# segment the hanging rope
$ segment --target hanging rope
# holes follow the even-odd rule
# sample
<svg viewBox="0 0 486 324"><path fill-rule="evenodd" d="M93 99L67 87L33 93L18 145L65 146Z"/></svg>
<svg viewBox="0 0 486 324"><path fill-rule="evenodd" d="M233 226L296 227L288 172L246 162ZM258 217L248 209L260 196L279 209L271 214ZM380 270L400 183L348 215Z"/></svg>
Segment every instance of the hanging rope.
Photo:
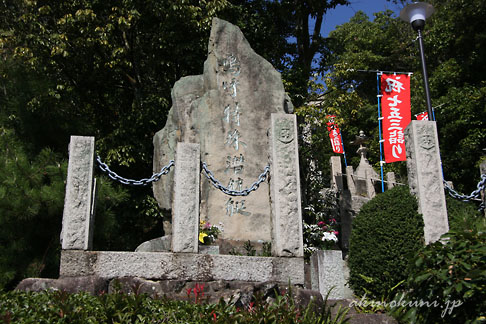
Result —
<svg viewBox="0 0 486 324"><path fill-rule="evenodd" d="M258 189L260 184L266 180L268 176L268 172L270 171L270 166L267 165L256 181L248 188L243 190L235 190L225 187L221 182L216 179L211 171L207 167L206 163L204 161L202 164L202 169L205 175L212 185L217 189L218 189L227 195L234 196L245 196L249 195L253 191Z"/></svg>
<svg viewBox="0 0 486 324"><path fill-rule="evenodd" d="M159 173L153 174L150 178L146 178L138 180L128 179L120 176L111 170L109 168L106 164L102 162L98 154L96 158L99 168L108 175L111 179L119 182L126 185L141 186L145 186L150 184L150 183L158 181L162 175L166 175L170 170L173 165L174 167L174 161L170 160L168 165L163 167Z"/></svg>

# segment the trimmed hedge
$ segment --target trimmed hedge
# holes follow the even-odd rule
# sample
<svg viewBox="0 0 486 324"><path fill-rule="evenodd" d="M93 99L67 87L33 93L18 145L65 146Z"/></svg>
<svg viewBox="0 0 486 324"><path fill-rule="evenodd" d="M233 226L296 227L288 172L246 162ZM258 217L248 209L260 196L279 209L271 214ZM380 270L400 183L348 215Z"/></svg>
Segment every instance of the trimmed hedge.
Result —
<svg viewBox="0 0 486 324"><path fill-rule="evenodd" d="M418 205L415 197L411 195L407 186L399 186L379 195L364 205L357 216L353 221L352 234L351 232L349 257L350 277L349 283L356 294L361 296L366 293L368 298L382 299L390 297L392 288L408 277L407 268L410 258L424 245L422 216L417 211Z"/></svg>

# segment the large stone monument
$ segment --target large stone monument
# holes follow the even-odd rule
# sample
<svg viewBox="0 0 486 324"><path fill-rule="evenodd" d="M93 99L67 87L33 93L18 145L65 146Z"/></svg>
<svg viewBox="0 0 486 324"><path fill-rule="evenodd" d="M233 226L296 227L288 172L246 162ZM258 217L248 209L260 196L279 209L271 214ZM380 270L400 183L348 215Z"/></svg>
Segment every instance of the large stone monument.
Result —
<svg viewBox="0 0 486 324"><path fill-rule="evenodd" d="M276 186L272 191L268 182L261 183L257 191L245 196L230 196L217 189L205 177L205 173L201 172L199 212L200 219L215 224L224 223L224 230L219 238L232 241L273 242L274 255L293 256L303 256L296 126L295 116L286 114L294 109L285 92L280 75L271 64L253 51L238 27L219 19L214 18L208 48L208 55L202 75L184 77L175 83L172 93L173 104L165 127L154 136L154 172L158 170L176 155L176 142L200 143L200 158L218 181L229 190L240 191L251 186L273 159L271 170L272 181ZM153 184L154 194L161 208L171 210L178 201L174 195L174 177L168 176ZM172 229L165 227L166 233L170 233Z"/></svg>
<svg viewBox="0 0 486 324"><path fill-rule="evenodd" d="M62 232L62 246L60 272L61 278L102 278L109 280L124 277L137 277L156 280L273 282L299 284L304 284L303 243L296 117L290 113L292 105L284 90L280 75L271 65L252 50L238 28L220 19L214 18L203 75L184 77L175 84L172 92L173 104L165 127L154 138L154 171L158 172L171 160L175 160L174 169L154 185L154 193L161 207L172 210L172 227L166 229L167 236L142 243L136 252L91 251L94 202L94 138L72 137ZM272 244L272 257L202 253L198 243L199 220L224 224L223 242L267 242ZM57 280L52 285L63 284Z"/></svg>

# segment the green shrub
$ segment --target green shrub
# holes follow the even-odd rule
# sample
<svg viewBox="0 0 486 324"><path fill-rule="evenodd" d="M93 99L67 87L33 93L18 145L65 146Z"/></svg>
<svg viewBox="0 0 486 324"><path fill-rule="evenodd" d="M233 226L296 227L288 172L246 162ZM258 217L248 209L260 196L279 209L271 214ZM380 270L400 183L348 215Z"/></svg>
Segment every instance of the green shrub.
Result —
<svg viewBox="0 0 486 324"><path fill-rule="evenodd" d="M58 291L53 291L38 293L13 291L6 293L0 293L0 323L147 323L182 323L193 324L234 323L244 324L263 323L287 324L300 323L304 324L347 323L346 311L340 308L336 311L331 311L331 307L326 307L320 312L316 312L312 304L304 309L299 309L287 294L283 296L277 295L273 303L267 303L261 298L251 302L247 309L239 309L234 305L223 300L216 304L195 303L187 301L177 301L166 299L153 299L145 295L116 293L99 296L94 296L84 293L70 294Z"/></svg>
<svg viewBox="0 0 486 324"><path fill-rule="evenodd" d="M451 197L447 194L446 200L449 224L450 229L455 232L460 232L468 230L486 231L486 219L482 213L478 211L478 207L476 203L470 202L464 202Z"/></svg>
<svg viewBox="0 0 486 324"><path fill-rule="evenodd" d="M431 307L412 307L408 305L397 309L394 315L409 323L486 323L486 233L479 233L475 231L463 231L459 233L450 232L444 235L447 239L445 244L438 241L422 248L408 268L410 274L403 287L407 293L403 298L400 293L395 299L401 298L406 301L436 303Z"/></svg>
<svg viewBox="0 0 486 324"><path fill-rule="evenodd" d="M350 284L356 294L361 295L367 294L368 298L382 299L401 281L407 278L407 266L412 253L420 249L424 245L423 232L423 218L417 211L417 201L409 192L409 188L405 186L400 186L380 194L364 205L355 219L354 218L350 242L349 262L350 272Z"/></svg>

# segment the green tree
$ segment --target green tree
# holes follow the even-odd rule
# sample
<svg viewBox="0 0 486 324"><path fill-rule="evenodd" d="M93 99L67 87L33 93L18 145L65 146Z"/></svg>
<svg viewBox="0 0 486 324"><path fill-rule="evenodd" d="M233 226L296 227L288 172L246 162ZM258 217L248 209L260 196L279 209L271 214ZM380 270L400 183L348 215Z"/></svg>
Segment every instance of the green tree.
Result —
<svg viewBox="0 0 486 324"><path fill-rule="evenodd" d="M433 106L440 106L436 111L444 175L448 180L452 180L458 189L468 193L476 188L478 180L478 167L480 158L484 153L483 149L486 148L486 79L485 75L486 63L486 35L481 23L486 17L486 2L478 0L468 1L450 0L448 1L431 1L436 10L427 24L427 32L425 36L428 65L431 69L430 78Z"/></svg>
<svg viewBox="0 0 486 324"><path fill-rule="evenodd" d="M147 1L127 0L120 3L96 0L82 0L77 2L59 1L52 3L41 1L6 1L2 3L5 16L0 21L2 57L20 60L19 69L4 68L4 84L16 78L20 88L25 76L40 80L39 85L26 95L27 111L34 120L53 124L48 137L43 129L32 128L32 124L21 119L17 129L21 136L38 148L55 145L54 149L61 151L66 147L68 135L75 133L96 135L100 151L111 162L124 166L138 165L151 159L151 136L163 126L170 104L170 88L182 76L200 73L206 56L206 50L212 16L218 15L240 26L256 50L263 55L292 80L289 85L302 88L299 92L291 91L295 98L306 98L307 83L315 56L324 51L325 39L319 35L323 17L327 10L341 4L347 4L347 0L311 1L225 1ZM5 86L6 101L15 106L16 93ZM308 31L309 17L315 19L314 33ZM296 73L301 76L290 76Z"/></svg>
<svg viewBox="0 0 486 324"><path fill-rule="evenodd" d="M323 26L324 16L328 10L334 8L339 5L348 5L350 1L344 0L328 0L324 1L316 0L307 0L303 1L297 0L281 1L291 13L294 23L294 28L292 36L295 37L295 45L294 50L290 54L293 58L293 63L289 72L287 78L293 86L292 88L294 95L293 99L296 106L301 106L307 98L309 87L309 79L315 71L314 64L318 64L326 60L326 55L328 52L328 40L321 35L321 27Z"/></svg>
<svg viewBox="0 0 486 324"><path fill-rule="evenodd" d="M437 10L427 21L424 33L425 48L433 106L437 106L436 113L440 146L445 178L452 181L459 190L469 192L474 189L478 179L477 164L486 146L485 121L485 79L483 74L486 47L484 34L479 25L486 17L486 4L478 0L467 2L456 0L444 1L431 1ZM373 22L362 12L358 12L350 21L331 32L328 44L329 55L320 67L320 73L325 82L325 94L318 92L311 98L318 104L306 108L300 113L315 116L315 125L323 125L326 114L335 114L341 129L347 146L362 129L371 137L369 159L379 168L379 144L377 102L377 82L375 73L365 73L356 70L375 70L412 72L411 87L412 115L426 110L418 45L415 41L417 35L409 24L395 17L389 12L376 13ZM395 171L402 182L406 181L406 166L404 162L385 164L385 172ZM326 131L313 133L324 142L328 142ZM358 164L358 157L348 154L348 164ZM322 155L326 160L321 165L327 164L328 155Z"/></svg>
<svg viewBox="0 0 486 324"><path fill-rule="evenodd" d="M64 195L67 164L59 155L48 149L43 149L35 158L30 159L20 143L11 130L0 128L0 263L0 289L10 288L21 279L28 276L33 277L45 276L54 277L58 275L60 246L59 239L64 201ZM104 224L107 231L103 231L99 228L96 234L97 243L108 244L107 232L112 230L117 235L113 210L116 205L126 198L126 193L115 189L102 178L98 187L97 223Z"/></svg>
<svg viewBox="0 0 486 324"><path fill-rule="evenodd" d="M41 124L45 122L54 126L47 131L55 135L45 137L45 128L32 128L32 124L22 119L23 125L19 126L19 134L38 149L48 146L64 152L70 133L96 135L100 152L111 162L124 166L139 165L151 159L151 138L154 132L163 126L169 106L170 89L175 81L182 76L198 73L202 66L211 19L217 11L225 6L226 1L191 2L169 1L127 1L119 2L82 0L78 1L59 1L52 3L41 1L3 2L3 11L7 18L2 20L2 54L6 57L19 60L20 68L12 71L6 68L5 82L17 79L19 83L24 82L23 77L40 79L39 86L27 95L27 109L30 116ZM6 102L16 101L16 92L6 91Z"/></svg>
<svg viewBox="0 0 486 324"><path fill-rule="evenodd" d="M62 213L64 184L66 167L65 163L60 164L53 153L46 149L41 151L35 160L31 163L22 150L19 142L14 138L10 132L2 128L0 139L0 153L1 158L0 179L0 289L7 287L14 281L25 276L38 276L45 270L47 274L57 268L55 255L58 245L60 228L59 217Z"/></svg>
<svg viewBox="0 0 486 324"><path fill-rule="evenodd" d="M308 100L310 104L297 108L297 114L301 115L308 126L308 141L301 146L302 165L307 165L302 177L306 182L306 187L302 189L306 194L307 204L319 198L322 187L327 187L329 182L329 158L333 155L326 126L328 114L336 115L336 122L341 129L347 157L347 163L356 167L359 163L359 156L353 153L358 148L350 144L362 129L370 139L368 157L370 161L379 167L378 123L376 91L377 87L376 73L361 73L356 70L394 70L405 71L413 57L403 53L410 50L404 40L408 34L402 30L402 24L393 17L391 11L376 13L372 22L363 12L359 12L347 23L340 26L329 34L328 47L328 54L319 67L319 75L314 78ZM402 162L386 165L386 171L394 171L399 175L406 175L406 164ZM414 76L412 80L413 87L421 81ZM323 84L319 84L318 76L322 77ZM406 180L398 178L402 183ZM312 172L314 165L316 171Z"/></svg>

